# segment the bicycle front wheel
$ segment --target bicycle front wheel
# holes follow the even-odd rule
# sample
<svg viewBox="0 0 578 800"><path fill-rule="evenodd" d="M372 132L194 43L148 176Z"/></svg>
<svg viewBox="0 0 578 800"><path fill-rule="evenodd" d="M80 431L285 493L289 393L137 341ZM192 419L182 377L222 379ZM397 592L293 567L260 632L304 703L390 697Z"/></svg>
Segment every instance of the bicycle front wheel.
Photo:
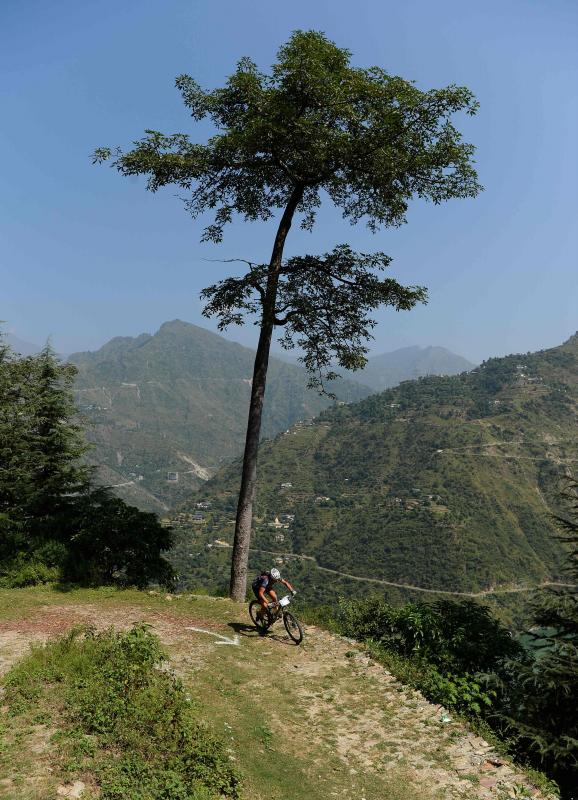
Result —
<svg viewBox="0 0 578 800"><path fill-rule="evenodd" d="M261 605L257 600L253 600L249 606L249 614L255 626L260 633L265 633L271 624L272 622L272 618L271 614L267 609L266 613L262 608Z"/></svg>
<svg viewBox="0 0 578 800"><path fill-rule="evenodd" d="M289 612L284 612L283 617L284 625L287 632L290 637L296 644L300 644L302 642L304 634L300 622Z"/></svg>

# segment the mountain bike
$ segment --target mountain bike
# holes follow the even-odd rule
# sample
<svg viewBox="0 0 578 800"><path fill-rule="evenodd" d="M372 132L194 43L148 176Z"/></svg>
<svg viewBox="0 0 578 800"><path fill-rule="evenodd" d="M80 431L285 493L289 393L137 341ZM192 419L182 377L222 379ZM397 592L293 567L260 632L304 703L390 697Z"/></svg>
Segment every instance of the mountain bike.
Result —
<svg viewBox="0 0 578 800"><path fill-rule="evenodd" d="M297 644L301 643L304 635L302 626L295 616L287 610L293 599L291 595L287 595L279 599L278 603L269 603L265 612L258 600L251 601L249 608L249 613L252 621L260 633L266 633L271 626L282 617L285 628L290 638Z"/></svg>

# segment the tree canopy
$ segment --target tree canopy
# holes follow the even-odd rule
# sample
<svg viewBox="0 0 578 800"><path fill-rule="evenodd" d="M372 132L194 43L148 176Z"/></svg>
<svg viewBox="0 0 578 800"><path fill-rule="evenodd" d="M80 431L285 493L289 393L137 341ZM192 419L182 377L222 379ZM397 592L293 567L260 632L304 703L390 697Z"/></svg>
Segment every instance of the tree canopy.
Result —
<svg viewBox="0 0 578 800"><path fill-rule="evenodd" d="M455 112L474 114L479 106L470 89L453 85L424 92L409 81L377 67L361 68L350 66L351 53L315 31L296 31L281 49L269 75L262 72L250 58L242 58L222 89L205 90L189 75L180 75L175 82L195 122L209 117L216 131L205 144L192 141L187 133L165 134L149 129L129 152L99 147L94 154L95 162L112 158L112 163L123 175L147 175L150 191L173 183L189 192L185 204L193 217L214 209L214 221L205 228L203 239L220 242L225 225L237 214L250 221L271 219L276 209L285 209L293 195L303 228L311 229L324 191L353 224L364 219L372 230L405 222L409 201L416 196L436 203L456 197L474 197L481 189L472 160L474 145L465 143L451 120Z"/></svg>
<svg viewBox="0 0 578 800"><path fill-rule="evenodd" d="M384 304L399 310L409 310L418 302L425 302L427 294L423 287L404 287L392 278L381 279L380 273L388 267L391 259L383 253L358 254L345 244L322 256L295 256L285 261L280 269L273 324L284 328L281 345L287 350L297 346L303 351L302 360L310 376L309 385L325 390L325 382L340 377L333 369L335 362L345 369L355 370L365 364L366 343L376 322L370 313ZM220 318L219 326L222 330L232 324L243 324L247 315L255 315L262 319L265 304L268 265L249 264L249 270L244 276L227 278L203 291L201 296L208 301L203 312L208 317L216 316Z"/></svg>

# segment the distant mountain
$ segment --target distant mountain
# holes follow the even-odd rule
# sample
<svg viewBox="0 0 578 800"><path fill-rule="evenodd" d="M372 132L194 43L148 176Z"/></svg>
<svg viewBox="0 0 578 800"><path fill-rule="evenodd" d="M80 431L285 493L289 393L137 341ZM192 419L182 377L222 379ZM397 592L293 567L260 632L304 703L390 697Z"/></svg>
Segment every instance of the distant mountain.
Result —
<svg viewBox="0 0 578 800"><path fill-rule="evenodd" d="M454 375L474 368L473 363L443 347L435 346L422 347L416 346L411 346L398 349L394 351L370 357L366 366L363 370L352 374L361 382L369 386L376 391L381 391L395 386L403 381L431 375Z"/></svg>
<svg viewBox="0 0 578 800"><path fill-rule="evenodd" d="M328 409L309 424L300 424L261 448L253 548L298 555L291 561L291 573L301 570L299 582L307 583L310 599L329 600L335 592L387 591L387 586L317 572L315 565L360 578L451 591L480 591L494 587L535 585L559 575L564 552L552 519L563 476L578 466L578 334L559 347L535 353L491 359L470 372L450 377L429 377L407 382L354 404ZM227 571L224 546L232 541L234 502L239 483L239 463L224 467L194 499L208 504L204 529L193 525L197 562L187 562L191 581L205 581ZM203 550L203 536L209 546L214 539L225 545ZM254 559L265 564L271 554Z"/></svg>
<svg viewBox="0 0 578 800"><path fill-rule="evenodd" d="M239 455L242 450L250 393L254 354L251 350L197 326L176 320L162 325L156 334L114 338L96 352L75 353L68 358L79 368L76 384L77 406L90 423L89 438L94 446L88 458L98 468L100 481L116 487L119 494L141 507L161 511L183 500L221 465ZM330 400L306 389L307 377L304 370L273 358L270 365L263 430L264 436L272 437L300 419L312 417L331 404ZM341 401L355 401L368 395L371 390L350 380L342 379L332 387Z"/></svg>
<svg viewBox="0 0 578 800"><path fill-rule="evenodd" d="M38 345L25 341L12 334L8 333L3 336L5 343L8 344L13 351L23 356L35 355L41 351L42 347Z"/></svg>

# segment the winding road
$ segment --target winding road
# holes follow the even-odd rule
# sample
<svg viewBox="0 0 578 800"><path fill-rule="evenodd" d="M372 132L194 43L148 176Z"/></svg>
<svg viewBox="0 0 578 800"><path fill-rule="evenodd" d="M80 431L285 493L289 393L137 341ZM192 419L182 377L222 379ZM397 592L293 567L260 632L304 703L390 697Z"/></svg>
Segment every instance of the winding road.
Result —
<svg viewBox="0 0 578 800"><path fill-rule="evenodd" d="M544 581L538 584L501 587L484 589L477 592L463 592L440 589L426 588L414 585L389 581L382 579L358 576L325 567L319 565L316 558L312 556L301 554L265 550L258 548L250 548L250 552L259 552L286 558L290 557L312 562L316 568L320 571L336 575L360 582L373 583L430 594L473 598L477 598L492 595L511 594L535 591L548 587L569 588L578 590L578 585L574 584L554 581Z"/></svg>

